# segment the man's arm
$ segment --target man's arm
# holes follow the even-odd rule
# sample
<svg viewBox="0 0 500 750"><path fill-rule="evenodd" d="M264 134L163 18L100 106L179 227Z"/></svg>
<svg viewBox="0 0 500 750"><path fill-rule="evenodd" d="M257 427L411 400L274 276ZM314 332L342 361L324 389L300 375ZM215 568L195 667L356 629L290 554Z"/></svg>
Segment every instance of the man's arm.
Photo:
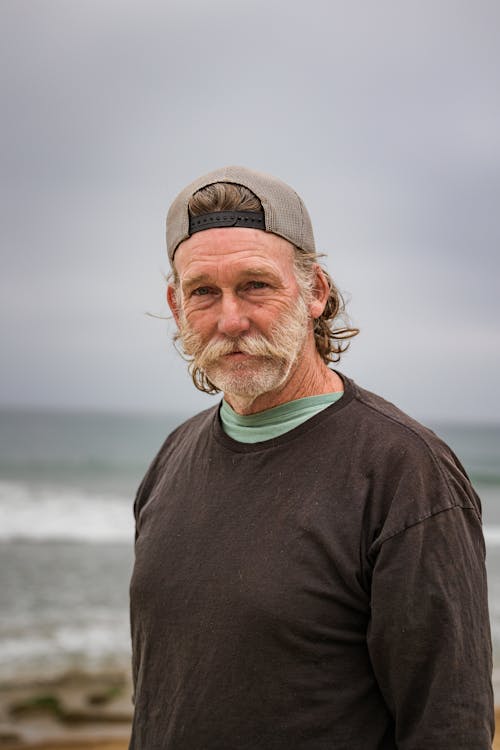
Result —
<svg viewBox="0 0 500 750"><path fill-rule="evenodd" d="M397 747L403 750L486 750L491 747L493 732L493 701L491 685L491 643L488 614L484 548L480 519L476 511L470 508L453 507L428 517L385 540L380 547L373 570L372 589L372 614L368 634L368 646L373 666L381 691L394 718Z"/></svg>

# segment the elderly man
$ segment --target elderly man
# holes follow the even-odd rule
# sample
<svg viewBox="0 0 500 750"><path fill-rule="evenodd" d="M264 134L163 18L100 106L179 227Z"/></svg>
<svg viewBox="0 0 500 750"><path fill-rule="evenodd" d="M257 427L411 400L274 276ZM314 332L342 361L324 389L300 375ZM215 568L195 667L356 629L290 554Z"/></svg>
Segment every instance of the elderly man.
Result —
<svg viewBox="0 0 500 750"><path fill-rule="evenodd" d="M239 167L228 167L202 177L183 190L171 206L167 221L167 245L173 273L167 296L196 387L211 393L222 391L224 400L181 425L168 437L143 480L135 500L136 560L131 583L131 616L135 712L131 750L455 750L487 750L492 736L491 655L480 504L456 456L429 430L330 367L356 330L338 325L342 301L327 272L318 265L310 219L302 201L292 189L276 178Z"/></svg>

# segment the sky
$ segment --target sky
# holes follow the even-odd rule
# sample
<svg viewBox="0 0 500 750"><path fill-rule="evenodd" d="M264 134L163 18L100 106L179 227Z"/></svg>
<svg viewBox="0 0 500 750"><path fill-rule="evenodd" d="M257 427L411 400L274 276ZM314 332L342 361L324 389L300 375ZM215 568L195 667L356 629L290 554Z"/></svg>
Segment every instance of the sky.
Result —
<svg viewBox="0 0 500 750"><path fill-rule="evenodd" d="M188 182L217 167L236 163L273 174L292 185L305 201L312 218L318 250L328 255L324 263L347 298L351 321L362 330L338 368L422 421L500 421L499 251L500 225L500 4L495 0L363 0L255 1L250 5L227 0L136 0L0 0L1 185L0 212L2 271L0 278L0 406L191 413L214 403L213 398L197 392L172 344L173 325L165 301L165 217L169 204Z"/></svg>

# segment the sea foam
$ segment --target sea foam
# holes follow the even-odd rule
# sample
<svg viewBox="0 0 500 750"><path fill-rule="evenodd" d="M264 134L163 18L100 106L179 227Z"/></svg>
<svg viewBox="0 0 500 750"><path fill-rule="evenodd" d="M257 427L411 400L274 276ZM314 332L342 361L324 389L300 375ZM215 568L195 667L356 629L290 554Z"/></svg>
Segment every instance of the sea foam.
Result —
<svg viewBox="0 0 500 750"><path fill-rule="evenodd" d="M134 523L132 507L132 499L112 494L97 495L75 487L47 486L40 486L19 482L0 481L0 541L24 540L43 541L53 540L58 541L74 540L98 543L113 542L121 542L132 543L134 535ZM484 528L485 541L489 548L500 547L500 525L487 524Z"/></svg>
<svg viewBox="0 0 500 750"><path fill-rule="evenodd" d="M100 496L75 487L39 486L20 482L0 481L0 541L25 540L41 541L52 540L72 540L94 542L123 542L132 543L134 535L134 522L132 508L132 499L104 493Z"/></svg>

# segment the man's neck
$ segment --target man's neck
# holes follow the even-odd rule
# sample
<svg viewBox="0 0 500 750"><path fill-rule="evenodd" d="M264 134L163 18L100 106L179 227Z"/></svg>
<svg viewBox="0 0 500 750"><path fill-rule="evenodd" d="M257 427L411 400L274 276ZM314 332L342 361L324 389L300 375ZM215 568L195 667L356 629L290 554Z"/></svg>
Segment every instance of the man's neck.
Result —
<svg viewBox="0 0 500 750"><path fill-rule="evenodd" d="M334 372L328 368L318 355L312 358L300 358L286 382L278 389L253 397L247 397L240 395L224 393L225 399L236 413L246 415L257 413L298 399L327 393L343 391L343 384L341 378Z"/></svg>

